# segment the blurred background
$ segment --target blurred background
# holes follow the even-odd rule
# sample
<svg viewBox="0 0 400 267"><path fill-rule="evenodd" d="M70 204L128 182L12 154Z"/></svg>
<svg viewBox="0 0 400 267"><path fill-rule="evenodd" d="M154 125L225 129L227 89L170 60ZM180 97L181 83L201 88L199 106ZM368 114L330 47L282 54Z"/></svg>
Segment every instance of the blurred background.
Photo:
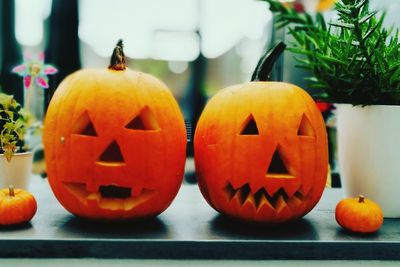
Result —
<svg viewBox="0 0 400 267"><path fill-rule="evenodd" d="M27 51L33 55L45 50L46 61L59 68L59 73L50 79L50 87L47 93L47 103L58 84L66 75L80 68L91 67L102 68L108 66L110 56L118 39L123 38L129 67L155 75L168 85L181 105L186 120L193 121L201 110L206 98L226 86L248 80L260 54L270 41L272 25L272 16L265 2L246 0L231 1L227 0L119 0L115 1L103 0L2 0L0 4L1 16L1 82L2 90L15 96L22 103L22 79L10 73L11 69L22 62L22 54Z"/></svg>
<svg viewBox="0 0 400 267"><path fill-rule="evenodd" d="M71 0L0 0L0 25L1 29L0 42L0 86L2 91L14 95L19 102L23 103L23 86L21 78L11 72L11 68L23 62L23 53L37 54L44 50L46 57L45 61L57 67L60 72L50 77L50 88L46 90L44 103L46 107L59 82L67 75L78 69L89 67L103 68L108 66L110 56L118 39L122 37L129 67L155 75L166 83L179 102L188 125L194 126L208 98L224 87L249 80L253 70L261 54L277 40L287 38L286 33L273 31L273 16L265 2L253 0ZM302 71L295 69L293 59L286 54L282 60L277 77L308 89L303 79L307 74ZM400 0L371 0L372 7L379 10L388 10L386 24L399 26ZM308 10L315 9L319 0L298 0ZM329 5L323 9L328 19L332 14ZM188 152L192 154L190 142Z"/></svg>

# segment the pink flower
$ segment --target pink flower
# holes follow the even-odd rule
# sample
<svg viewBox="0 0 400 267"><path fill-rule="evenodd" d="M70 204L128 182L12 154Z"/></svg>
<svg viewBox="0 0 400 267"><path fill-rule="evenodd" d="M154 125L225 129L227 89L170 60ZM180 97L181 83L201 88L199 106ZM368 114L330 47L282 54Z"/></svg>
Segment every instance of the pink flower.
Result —
<svg viewBox="0 0 400 267"><path fill-rule="evenodd" d="M57 73L58 71L54 66L50 65L44 64L44 54L42 51L35 60L30 55L26 53L24 55L24 63L13 68L12 72L17 74L23 77L23 81L25 89L29 89L33 82L38 86L43 88L47 88L49 87L47 75L51 75Z"/></svg>

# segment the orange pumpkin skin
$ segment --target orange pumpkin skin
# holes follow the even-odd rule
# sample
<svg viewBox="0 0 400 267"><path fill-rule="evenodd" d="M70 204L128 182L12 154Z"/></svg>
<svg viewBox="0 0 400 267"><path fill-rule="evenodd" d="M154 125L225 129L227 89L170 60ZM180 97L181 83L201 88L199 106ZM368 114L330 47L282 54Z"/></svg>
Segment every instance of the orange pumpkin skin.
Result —
<svg viewBox="0 0 400 267"><path fill-rule="evenodd" d="M22 189L13 189L5 188L0 190L0 225L4 226L9 225L19 224L27 222L31 220L35 214L37 210L37 204L34 196L30 193ZM13 193L10 193L10 190L13 190Z"/></svg>
<svg viewBox="0 0 400 267"><path fill-rule="evenodd" d="M322 194L326 182L328 161L327 136L323 119L312 98L303 90L291 84L276 82L249 82L224 89L213 97L206 106L198 122L194 138L195 162L201 192L211 206L218 211L233 217L252 222L277 223L299 218L309 212L318 202ZM258 133L253 132L255 123Z"/></svg>
<svg viewBox="0 0 400 267"><path fill-rule="evenodd" d="M372 201L363 197L364 196L360 196L356 198L349 198L341 200L337 205L335 211L335 218L339 225L346 229L354 232L363 233L371 233L376 231L380 228L383 223L383 214L381 209L379 205Z"/></svg>
<svg viewBox="0 0 400 267"><path fill-rule="evenodd" d="M50 103L46 117L43 137L48 175L50 185L59 202L69 211L78 216L96 219L118 219L147 217L159 214L169 206L179 190L183 177L186 148L186 135L183 117L177 103L169 89L159 80L150 75L129 70L103 70L85 69L71 74L58 87ZM122 192L124 196L105 195L110 188Z"/></svg>

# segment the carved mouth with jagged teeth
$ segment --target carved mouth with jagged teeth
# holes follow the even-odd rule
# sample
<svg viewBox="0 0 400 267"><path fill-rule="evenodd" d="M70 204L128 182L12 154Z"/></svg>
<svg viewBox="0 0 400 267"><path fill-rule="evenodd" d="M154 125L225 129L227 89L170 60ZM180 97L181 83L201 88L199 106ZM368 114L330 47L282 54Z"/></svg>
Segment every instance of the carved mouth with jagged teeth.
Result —
<svg viewBox="0 0 400 267"><path fill-rule="evenodd" d="M228 183L224 190L227 197L230 202L236 200L238 204L242 206L247 203L251 203L258 212L261 209L265 206L269 207L278 213L286 207L288 207L292 210L296 209L304 200L306 198L303 193L299 190L294 193L290 198L283 188L282 188L272 195L268 194L268 192L263 188L259 189L256 193L252 193L250 187L248 183L236 189L233 187L231 183Z"/></svg>
<svg viewBox="0 0 400 267"><path fill-rule="evenodd" d="M63 183L70 193L71 193L83 203L86 205L93 205L97 206L102 209L113 210L130 210L156 196L157 195L157 191L144 188L138 193L134 192L133 188L117 186L118 185L100 185L97 190L93 191L88 189L86 183L79 183L65 182Z"/></svg>

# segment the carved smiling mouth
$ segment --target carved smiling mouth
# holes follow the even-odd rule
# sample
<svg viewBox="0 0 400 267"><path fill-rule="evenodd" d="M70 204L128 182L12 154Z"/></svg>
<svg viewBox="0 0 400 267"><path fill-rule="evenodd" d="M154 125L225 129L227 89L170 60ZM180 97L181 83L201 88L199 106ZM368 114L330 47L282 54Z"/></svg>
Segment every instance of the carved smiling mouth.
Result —
<svg viewBox="0 0 400 267"><path fill-rule="evenodd" d="M266 206L278 213L288 206L292 210L294 210L302 204L305 198L304 194L299 190L294 193L290 198L283 188L282 188L272 195L268 194L268 192L263 188L259 189L256 193L252 193L249 184L247 183L241 187L235 189L230 182L228 183L224 190L225 193L229 201L232 202L236 201L238 205L242 206L246 203L251 203L257 212Z"/></svg>
<svg viewBox="0 0 400 267"><path fill-rule="evenodd" d="M128 211L141 204L156 196L157 195L157 191L143 188L140 193L136 195L133 194L133 189L128 187L122 187L114 185L101 185L96 192L89 191L85 183L78 183L64 182L64 186L76 197L83 203L86 205L93 205L98 207L102 209L113 210L123 210Z"/></svg>

